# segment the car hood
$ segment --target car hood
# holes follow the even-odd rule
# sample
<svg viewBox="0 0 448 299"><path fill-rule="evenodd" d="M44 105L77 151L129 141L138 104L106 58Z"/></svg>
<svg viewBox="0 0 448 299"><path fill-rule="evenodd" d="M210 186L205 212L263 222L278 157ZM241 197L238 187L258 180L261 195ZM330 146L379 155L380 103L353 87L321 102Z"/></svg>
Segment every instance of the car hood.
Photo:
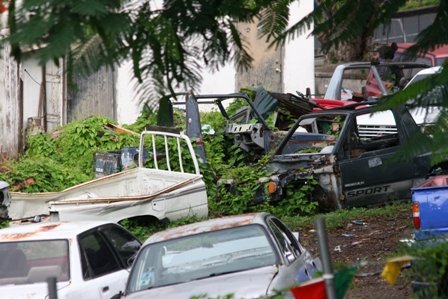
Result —
<svg viewBox="0 0 448 299"><path fill-rule="evenodd" d="M259 268L225 275L217 276L211 278L192 281L184 283L137 292L125 296L126 299L160 298L169 299L187 299L194 295L198 296L202 294L207 294L207 298L215 298L233 293L235 298L257 298L261 296L265 296L271 282L278 271L277 265Z"/></svg>
<svg viewBox="0 0 448 299"><path fill-rule="evenodd" d="M40 298L49 298L48 285L47 283L36 283L32 284L12 285L4 285L0 286L0 293L0 297L6 299L17 299ZM57 289L60 290L70 285L70 282L59 282L57 285Z"/></svg>

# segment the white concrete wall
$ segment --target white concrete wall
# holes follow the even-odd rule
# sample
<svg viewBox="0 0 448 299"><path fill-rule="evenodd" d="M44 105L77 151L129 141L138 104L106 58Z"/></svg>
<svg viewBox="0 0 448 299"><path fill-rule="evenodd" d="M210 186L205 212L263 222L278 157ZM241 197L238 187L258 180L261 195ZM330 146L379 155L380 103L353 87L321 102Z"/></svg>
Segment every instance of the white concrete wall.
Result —
<svg viewBox="0 0 448 299"><path fill-rule="evenodd" d="M125 124L131 124L135 122L141 111L143 105L140 103L138 98L135 93L135 88L137 81L134 79L132 71L132 61L125 61L117 70L116 92L117 100L117 120L120 125ZM235 69L231 63L228 64L220 69L220 70L213 73L203 69L203 81L199 89L198 94L223 94L235 92ZM201 105L201 110L206 111L213 109L214 105ZM186 92L183 90L179 90L179 92Z"/></svg>
<svg viewBox="0 0 448 299"><path fill-rule="evenodd" d="M301 34L288 42L285 46L285 51L283 73L284 92L294 94L298 91L304 94L309 86L313 95L315 87L314 70L315 65L314 56L314 37L309 35L313 28L312 26L309 31ZM306 15L313 11L314 7L314 0L300 0L292 3L290 7L290 17L289 24L291 25L296 23Z"/></svg>
<svg viewBox="0 0 448 299"><path fill-rule="evenodd" d="M117 120L120 125L125 124L131 124L135 122L137 118L140 114L142 107L138 99L135 94L135 88L137 81L133 76L132 61L129 60L121 64L121 66L117 68L116 95L117 113Z"/></svg>

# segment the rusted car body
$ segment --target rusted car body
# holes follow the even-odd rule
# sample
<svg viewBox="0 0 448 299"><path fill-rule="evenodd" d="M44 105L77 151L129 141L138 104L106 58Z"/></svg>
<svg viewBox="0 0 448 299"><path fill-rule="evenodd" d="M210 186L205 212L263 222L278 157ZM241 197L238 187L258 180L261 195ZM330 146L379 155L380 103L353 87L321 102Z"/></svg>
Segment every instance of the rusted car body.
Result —
<svg viewBox="0 0 448 299"><path fill-rule="evenodd" d="M135 217L148 217L155 221L174 220L191 215L203 217L208 215L208 203L205 185L199 170L199 165L193 148L190 139L181 132L158 127L149 127L141 135L139 152L143 153L146 147L151 149L152 154L148 161L143 161L143 155L139 155L138 167L83 183L59 192L45 193L12 193L12 203L10 211L11 218L16 219L31 217L35 215L50 214L51 221L96 220L108 220L117 222ZM169 144L176 149L176 157L170 156ZM192 169L186 169L187 161L191 161ZM152 162L152 166L146 166L145 162ZM171 165L178 165L175 170Z"/></svg>
<svg viewBox="0 0 448 299"><path fill-rule="evenodd" d="M169 298L184 299L206 294L207 298L223 298L227 295L233 293L235 298L261 298L273 294L274 290L287 291L289 286L310 279L316 271L321 271L320 258L315 258L301 245L298 238L280 220L268 213L257 213L219 218L178 227L154 234L144 244L136 259L128 281L125 293L114 298L134 299L139 298ZM290 292L285 292L285 298L293 297Z"/></svg>
<svg viewBox="0 0 448 299"><path fill-rule="evenodd" d="M57 297L61 299L89 298L108 299L114 294L124 290L130 267L137 252L141 246L141 242L127 230L115 223L107 222L69 222L65 223L40 223L21 225L0 229L0 297L6 299L18 299L49 298L48 277L56 277Z"/></svg>
<svg viewBox="0 0 448 299"><path fill-rule="evenodd" d="M209 124L201 124L199 105L212 104L217 107L227 122L224 134L232 138L234 142L245 151L254 153L254 161L269 153L287 133L289 128L299 117L312 111L348 105L355 102L321 99L312 100L302 94L280 93L267 91L261 85L251 91L254 95L254 101L245 93L217 94L205 94L199 95L185 94L185 101L171 102L172 105L181 106L185 105L186 117L186 134L190 137L196 139L196 152L204 163L206 159L202 143L202 133L203 125L207 126ZM311 138L315 139L321 137L305 135L298 132L291 140L291 144L286 148L292 152L305 148ZM229 116L224 106L227 100L241 99L246 104L234 114Z"/></svg>
<svg viewBox="0 0 448 299"><path fill-rule="evenodd" d="M420 153L410 160L393 158L395 154L403 143L422 133L407 109L403 106L384 112L388 119L395 120L392 125L382 126L378 125L373 132L360 125L377 117L384 119L384 115L372 114L376 101L371 101L335 109L314 112L300 118L280 144L268 163L268 170L272 175L266 178L260 178L260 187L257 193L256 202L263 202L267 200L277 201L288 198L286 190L289 186L309 184L311 179L318 182L312 194L312 200L318 201L322 207L335 209L350 206L373 206L396 200L411 199L411 187L418 185L426 179L435 168L440 167L445 170L446 164L431 166L430 161L431 152L427 149L422 148ZM323 144L321 140L310 142L309 152L286 154L283 151L289 139L299 127L305 128L308 132L325 136L329 141ZM228 180L227 184L237 183ZM267 183L270 188L263 188Z"/></svg>

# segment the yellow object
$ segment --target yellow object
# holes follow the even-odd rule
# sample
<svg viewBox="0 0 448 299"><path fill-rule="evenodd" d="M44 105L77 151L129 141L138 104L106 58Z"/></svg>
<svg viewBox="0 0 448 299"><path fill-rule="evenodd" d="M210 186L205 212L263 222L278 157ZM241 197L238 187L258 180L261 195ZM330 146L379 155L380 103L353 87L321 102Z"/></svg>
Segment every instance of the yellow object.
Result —
<svg viewBox="0 0 448 299"><path fill-rule="evenodd" d="M391 286L394 286L399 275L401 271L402 266L406 264L415 259L415 257L407 255L402 256L389 259L386 263L386 264L381 275Z"/></svg>

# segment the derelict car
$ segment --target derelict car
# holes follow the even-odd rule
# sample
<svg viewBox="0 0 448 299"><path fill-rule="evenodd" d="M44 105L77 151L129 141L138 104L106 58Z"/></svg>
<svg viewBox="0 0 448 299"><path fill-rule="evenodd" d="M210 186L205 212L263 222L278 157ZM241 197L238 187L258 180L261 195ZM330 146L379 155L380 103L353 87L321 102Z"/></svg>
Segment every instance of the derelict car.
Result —
<svg viewBox="0 0 448 299"><path fill-rule="evenodd" d="M116 223L101 221L82 222L38 223L0 229L0 298L9 299L49 298L49 290L47 278L56 277L57 282L56 286L59 299L67 298L89 298L108 299L114 294L124 289L129 273L129 269L135 256L141 245L140 241L128 231Z"/></svg>
<svg viewBox="0 0 448 299"><path fill-rule="evenodd" d="M320 259L313 259L312 255L300 244L299 240L279 219L268 213L255 213L214 219L178 227L154 234L145 242L135 261L127 284L125 293L121 298L131 299L140 298L174 298L179 299L202 295L206 295L211 298L233 294L235 298L257 298L272 294L276 290L283 290L299 282L309 280L316 271L321 271ZM285 296L293 296L287 290Z"/></svg>

